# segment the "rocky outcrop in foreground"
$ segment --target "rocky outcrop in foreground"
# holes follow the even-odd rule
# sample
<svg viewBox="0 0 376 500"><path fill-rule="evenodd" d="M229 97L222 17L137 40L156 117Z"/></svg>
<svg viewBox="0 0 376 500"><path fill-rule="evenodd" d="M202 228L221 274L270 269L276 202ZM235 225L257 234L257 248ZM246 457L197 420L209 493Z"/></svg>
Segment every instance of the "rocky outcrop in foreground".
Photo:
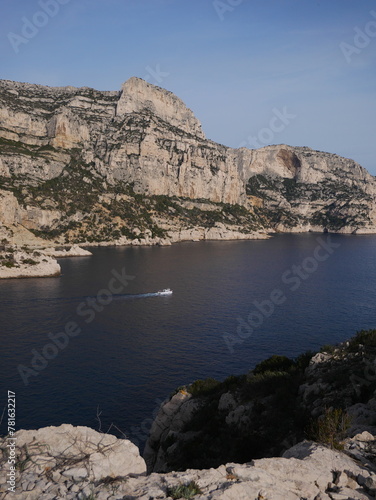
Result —
<svg viewBox="0 0 376 500"><path fill-rule="evenodd" d="M375 436L365 432L347 440L345 454L308 441L301 442L285 452L283 457L255 460L246 464L229 463L213 469L145 475L146 466L137 449L130 441L99 433L91 429L64 424L59 427L48 427L33 431L19 431L11 437L0 439L1 456L0 499L15 500L86 500L90 499L105 500L141 500L187 498L229 500L335 500L346 499L367 500L376 497L376 468L373 462L376 450Z"/></svg>
<svg viewBox="0 0 376 500"><path fill-rule="evenodd" d="M376 377L375 372L376 330L359 332L353 339L337 346L326 346L319 354L305 354L294 360L281 356L274 356L260 363L247 376L230 378L221 383L211 380L197 381L187 388L181 389L162 405L151 430L151 435L142 458L137 447L129 441L85 427L76 427L66 424L34 430L21 430L0 439L0 500L94 500L146 500L187 498L229 500L368 500L376 497Z"/></svg>
<svg viewBox="0 0 376 500"><path fill-rule="evenodd" d="M149 471L166 472L188 468L210 468L229 462L243 463L255 459L280 455L288 448L306 438L320 441L341 448L343 439L366 431L376 435L376 330L360 332L349 341L337 346L325 346L320 353L306 353L294 359L276 355L260 363L246 375L232 376L221 382L211 379L197 381L179 390L162 404L153 424L144 452Z"/></svg>
<svg viewBox="0 0 376 500"><path fill-rule="evenodd" d="M347 233L376 233L376 179L353 160L303 147L275 145L255 150L229 148L206 139L198 120L179 98L172 93L137 78L130 78L119 91L102 92L87 87L79 88L69 87L57 88L0 80L0 225L15 234L20 226L34 236L62 243L163 244L188 238L197 239L247 239L251 234L279 231L297 232L326 230ZM281 123L285 119L281 111Z"/></svg>

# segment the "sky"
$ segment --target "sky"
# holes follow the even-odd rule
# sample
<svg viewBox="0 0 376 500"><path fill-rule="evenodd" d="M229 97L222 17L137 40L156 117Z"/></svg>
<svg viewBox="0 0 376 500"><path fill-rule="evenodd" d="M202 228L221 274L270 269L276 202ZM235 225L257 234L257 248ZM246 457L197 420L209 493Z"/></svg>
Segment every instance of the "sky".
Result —
<svg viewBox="0 0 376 500"><path fill-rule="evenodd" d="M206 136L211 140L233 147L260 147L270 144L285 144L308 147L341 155L355 160L376 176L376 0L9 0L2 0L0 26L0 78L52 86L87 86L102 90L119 90L123 82L132 76L137 76L173 92L185 102L201 122Z"/></svg>

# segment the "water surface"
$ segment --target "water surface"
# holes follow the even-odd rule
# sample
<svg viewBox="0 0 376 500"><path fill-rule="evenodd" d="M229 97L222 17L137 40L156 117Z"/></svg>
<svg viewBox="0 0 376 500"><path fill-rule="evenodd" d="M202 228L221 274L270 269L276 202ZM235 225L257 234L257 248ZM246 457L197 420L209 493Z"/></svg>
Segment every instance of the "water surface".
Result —
<svg viewBox="0 0 376 500"><path fill-rule="evenodd" d="M304 261L313 266L312 256L320 238L326 239L328 235L281 235L262 241L182 243L170 247L94 248L92 257L60 259L63 275L57 278L0 281L1 327L1 406L5 404L6 390L17 392L17 428L33 428L64 423L89 426L106 431L112 423L114 433L123 432L135 441L143 441L157 405L177 387L199 378L212 377L223 380L227 375L245 373L258 362L275 353L295 356L306 350L315 350L324 344L343 341L361 329L376 328L376 236L355 236L331 235L332 241L339 246L307 276L296 290L282 279ZM34 348L39 354L50 340L47 335L63 331L68 322L75 322L81 330L36 376L29 375L26 387L18 371L19 364L30 368ZM254 303L266 301L276 288L286 297L249 337L229 347L223 338L236 338L238 326L256 309ZM115 273L123 270L134 277L122 290L116 281L117 292L109 304L98 312L88 305L101 290L107 290ZM147 295L167 287L173 289L173 295L164 297Z"/></svg>

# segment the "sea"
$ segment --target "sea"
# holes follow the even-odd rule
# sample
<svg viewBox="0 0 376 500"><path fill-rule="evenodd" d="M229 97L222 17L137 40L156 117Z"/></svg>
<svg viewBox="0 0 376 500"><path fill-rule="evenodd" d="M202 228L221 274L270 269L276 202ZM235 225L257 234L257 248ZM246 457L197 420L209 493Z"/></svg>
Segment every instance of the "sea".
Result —
<svg viewBox="0 0 376 500"><path fill-rule="evenodd" d="M0 434L7 434L6 402L8 391L16 394L16 429L32 429L65 423L90 427L130 439L142 448L159 407L176 389L199 379L211 377L221 381L231 375L246 373L262 360L274 354L295 357L306 351L318 351L321 346L345 341L362 329L376 329L376 235L308 234L277 234L266 240L186 242L164 247L93 247L92 256L60 259L62 276L53 278L0 280L0 328L1 342L0 385ZM173 290L171 295L160 296L157 292L166 288Z"/></svg>

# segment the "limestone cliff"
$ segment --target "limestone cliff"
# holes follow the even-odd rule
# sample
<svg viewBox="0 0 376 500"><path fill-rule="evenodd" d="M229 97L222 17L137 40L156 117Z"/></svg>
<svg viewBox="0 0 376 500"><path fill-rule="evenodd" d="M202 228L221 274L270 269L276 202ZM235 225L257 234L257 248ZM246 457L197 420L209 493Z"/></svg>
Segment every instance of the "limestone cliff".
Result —
<svg viewBox="0 0 376 500"><path fill-rule="evenodd" d="M353 161L335 155L285 145L271 146L258 150L232 149L206 139L198 120L179 98L172 93L137 78L131 78L122 87L121 91L99 91L89 88L55 88L0 80L0 222L11 230L20 225L42 237L64 242L131 242L162 243L194 229L210 238L208 230L222 223L221 230L213 232L223 238L268 231L290 231L325 230L348 232L376 232L376 180L367 171Z"/></svg>

